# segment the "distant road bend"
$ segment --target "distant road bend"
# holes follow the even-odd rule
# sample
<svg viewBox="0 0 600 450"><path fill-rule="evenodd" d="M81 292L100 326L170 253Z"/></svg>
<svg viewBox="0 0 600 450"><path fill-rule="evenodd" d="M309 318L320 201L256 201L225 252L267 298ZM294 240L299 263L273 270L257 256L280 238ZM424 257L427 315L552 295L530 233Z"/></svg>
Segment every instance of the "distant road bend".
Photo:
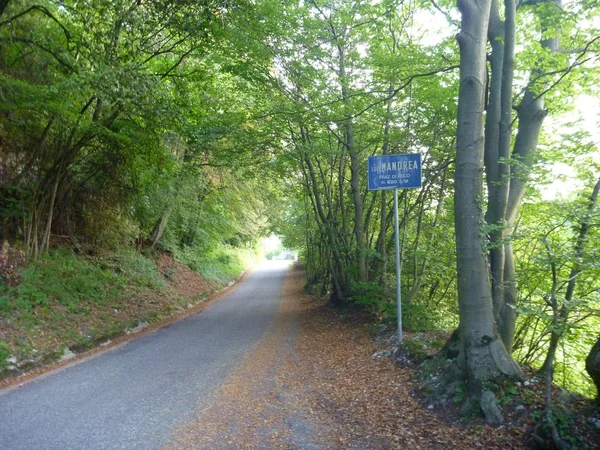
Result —
<svg viewBox="0 0 600 450"><path fill-rule="evenodd" d="M276 316L281 299L281 293L289 261L275 261L266 263L253 271L233 292L211 304L202 312L89 359L41 377L21 387L0 390L0 450L37 449L157 449L167 444L177 428L194 418L208 403L215 392L226 380L245 355L263 335Z"/></svg>

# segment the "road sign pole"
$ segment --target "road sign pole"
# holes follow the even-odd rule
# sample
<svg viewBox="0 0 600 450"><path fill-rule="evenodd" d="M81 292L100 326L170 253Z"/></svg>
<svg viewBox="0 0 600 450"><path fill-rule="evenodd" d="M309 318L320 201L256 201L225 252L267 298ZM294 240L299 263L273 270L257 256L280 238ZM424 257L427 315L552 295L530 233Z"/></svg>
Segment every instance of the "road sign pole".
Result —
<svg viewBox="0 0 600 450"><path fill-rule="evenodd" d="M397 323L398 345L402 344L403 337L402 328L401 299L401 265L400 256L399 233L398 204L398 190L394 188L394 205L395 227L395 252L396 274L396 291L397 313Z"/></svg>
<svg viewBox="0 0 600 450"><path fill-rule="evenodd" d="M398 345L402 344L403 339L402 326L401 301L401 267L398 208L398 189L417 188L422 188L422 162L420 153L404 154L368 156L368 190L394 190L395 235L396 283L397 319L398 335ZM403 247L406 239L406 225L404 228ZM407 197L405 195L405 212L406 210L406 201Z"/></svg>

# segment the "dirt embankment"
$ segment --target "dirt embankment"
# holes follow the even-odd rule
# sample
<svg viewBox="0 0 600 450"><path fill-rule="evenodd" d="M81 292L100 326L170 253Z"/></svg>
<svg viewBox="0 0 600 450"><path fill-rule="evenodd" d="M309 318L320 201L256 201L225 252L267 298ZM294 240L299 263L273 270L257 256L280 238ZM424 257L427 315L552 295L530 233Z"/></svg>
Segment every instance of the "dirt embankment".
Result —
<svg viewBox="0 0 600 450"><path fill-rule="evenodd" d="M117 301L105 304L90 302L80 309L70 310L59 304L53 304L48 308L25 317L0 318L0 341L5 341L14 351L5 370L0 371L0 388L23 382L45 372L82 359L120 344L137 336L167 325L184 317L197 313L206 307L209 302L221 296L220 287L206 280L200 275L166 254L161 254L156 261L157 268L164 279L164 285L159 289L151 287L128 286Z"/></svg>

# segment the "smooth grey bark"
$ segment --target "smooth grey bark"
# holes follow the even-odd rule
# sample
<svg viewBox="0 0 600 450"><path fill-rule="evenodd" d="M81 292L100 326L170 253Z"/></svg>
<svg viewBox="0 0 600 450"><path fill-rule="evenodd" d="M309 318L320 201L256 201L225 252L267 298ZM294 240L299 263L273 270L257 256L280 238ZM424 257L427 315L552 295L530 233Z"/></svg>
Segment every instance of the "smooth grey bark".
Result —
<svg viewBox="0 0 600 450"><path fill-rule="evenodd" d="M588 355L585 362L586 363L585 367L587 372L593 381L597 389L597 399L600 404L600 335L596 342L593 346Z"/></svg>
<svg viewBox="0 0 600 450"><path fill-rule="evenodd" d="M363 282L367 281L366 253L364 232L363 225L363 201L360 189L360 166L359 155L354 143L354 131L352 118L350 114L347 114L344 127L345 133L345 145L350 157L350 168L351 176L350 180L354 210L354 233L356 241L357 251L358 281ZM346 107L350 106L347 84L348 84L345 65L345 52L342 46L338 44L339 70L339 80L341 87L343 102ZM334 31L334 37L339 38Z"/></svg>
<svg viewBox="0 0 600 450"><path fill-rule="evenodd" d="M496 226L489 234L490 250L489 254L494 312L497 322L504 307L504 282L505 251L503 242L507 234L504 225L504 219L507 205L510 168L508 160L510 154L512 111L512 86L514 67L515 23L516 6L513 0L505 0L505 22L500 19L497 0L492 0L492 4L488 34L492 49L491 60L491 79L485 131L485 162L488 193L488 209L486 215L486 222Z"/></svg>
<svg viewBox="0 0 600 450"><path fill-rule="evenodd" d="M455 215L458 293L460 323L459 328L460 349L469 387L472 394L480 396L483 382L503 377L520 378L523 373L507 351L497 332L493 308L488 266L480 233L482 222L482 196L484 145L484 105L486 66L486 45L491 6L491 0L457 0L462 17L461 29L457 37L460 49L460 82L458 102L457 144L455 178Z"/></svg>
<svg viewBox="0 0 600 450"><path fill-rule="evenodd" d="M489 100L486 111L485 142L485 163L488 194L488 208L486 212L486 223L496 226L489 233L489 260L494 312L500 334L507 349L512 352L516 317L516 275L513 251L510 236L527 182L543 121L546 114L542 96L536 93L533 82L541 72L534 68L530 77L530 85L526 90L518 110L519 127L511 158L519 163L512 167L507 163L510 153L512 130L512 80L514 72L514 59L516 8L514 0L504 1L505 13L503 22L500 17L497 0L492 0L488 37L492 50L490 58L491 80L489 87ZM552 53L558 50L558 38L542 40L542 46ZM547 0L559 5L560 0ZM550 25L544 24L544 30Z"/></svg>
<svg viewBox="0 0 600 450"><path fill-rule="evenodd" d="M507 234L513 229L522 198L526 189L543 122L547 115L547 111L544 106L544 98L535 89L535 81L542 72L535 67L531 72L529 84L517 109L518 129L511 157L517 163L512 165L507 204L505 213L506 229ZM517 285L513 249L509 238L504 245L505 261L504 259L503 292L504 300L502 301L498 316L498 326L506 346L510 350L512 349L515 329L516 314ZM556 53L559 48L559 38L557 36L541 40L541 46L551 54ZM562 7L562 0L544 0L556 5L558 9ZM554 24L542 23L542 34Z"/></svg>

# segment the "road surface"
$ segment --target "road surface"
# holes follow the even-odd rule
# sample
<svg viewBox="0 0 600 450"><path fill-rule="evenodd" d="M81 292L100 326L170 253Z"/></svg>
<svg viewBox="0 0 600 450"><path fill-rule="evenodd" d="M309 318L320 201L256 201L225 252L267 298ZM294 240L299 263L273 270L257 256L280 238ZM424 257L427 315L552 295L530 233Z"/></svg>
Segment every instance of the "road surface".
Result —
<svg viewBox="0 0 600 450"><path fill-rule="evenodd" d="M211 397L246 354L265 332L276 316L281 299L281 291L289 262L268 262L254 271L230 294L216 301L201 313L141 337L115 349L39 378L21 387L0 391L0 450L32 449L157 449L168 443L177 428L195 417L210 401Z"/></svg>

